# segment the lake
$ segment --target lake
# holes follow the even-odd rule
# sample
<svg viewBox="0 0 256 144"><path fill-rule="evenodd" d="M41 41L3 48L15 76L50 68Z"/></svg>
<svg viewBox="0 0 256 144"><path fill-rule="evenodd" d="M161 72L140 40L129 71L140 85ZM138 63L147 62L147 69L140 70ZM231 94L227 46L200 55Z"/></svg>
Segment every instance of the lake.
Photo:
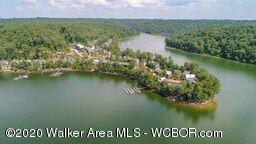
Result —
<svg viewBox="0 0 256 144"><path fill-rule="evenodd" d="M214 144L218 143L225 144L231 143L236 144L246 143L247 144L254 144L256 140L256 114L254 102L256 101L256 67L252 65L243 64L221 59L191 54L175 50L165 50L165 46L164 37L142 34L119 44L123 48L129 47L129 48L160 53L166 56L172 56L175 61L180 64L186 61L191 62L195 62L208 70L219 78L221 83L221 91L217 96L218 104L216 108L212 108L198 109L190 107L178 106L149 91L144 91L140 94L126 95L123 89L129 87L136 86L135 82L124 77L120 77L103 74L99 74L76 72L77 73L67 72L58 78L49 77L49 73L42 74L38 73L32 74L30 78L25 80L15 81L12 78L18 75L8 73L0 74L0 144L15 144L19 143L34 144L46 144L53 143L60 144L101 143L113 144L148 143L167 143L182 144L193 143L206 144L204 143ZM149 135L144 135L139 138L66 138L62 139L38 138L21 139L17 138L6 138L4 135L4 130L9 127L16 128L70 128L76 130L83 130L91 127L97 130L113 130L118 127L139 128L144 132L150 132L150 128L192 127L201 130L223 130L223 138L153 138Z"/></svg>

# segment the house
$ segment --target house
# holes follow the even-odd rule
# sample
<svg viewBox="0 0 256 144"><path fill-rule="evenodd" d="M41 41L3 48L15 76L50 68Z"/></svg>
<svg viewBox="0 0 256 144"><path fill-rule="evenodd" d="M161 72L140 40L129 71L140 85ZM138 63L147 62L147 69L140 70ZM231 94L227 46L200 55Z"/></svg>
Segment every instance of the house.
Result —
<svg viewBox="0 0 256 144"><path fill-rule="evenodd" d="M98 64L100 60L98 59L94 59L93 62L93 64Z"/></svg>
<svg viewBox="0 0 256 144"><path fill-rule="evenodd" d="M95 50L95 46L93 45L90 47L85 47L85 50L90 54L94 52Z"/></svg>
<svg viewBox="0 0 256 144"><path fill-rule="evenodd" d="M146 66L147 64L146 60L144 59L143 58L140 62L140 66Z"/></svg>
<svg viewBox="0 0 256 144"><path fill-rule="evenodd" d="M80 44L70 44L70 47L80 52L84 50L85 46L84 46Z"/></svg>
<svg viewBox="0 0 256 144"><path fill-rule="evenodd" d="M160 77L159 80L161 82L163 82L167 79L164 77Z"/></svg>
<svg viewBox="0 0 256 144"><path fill-rule="evenodd" d="M120 62L118 64L122 65L123 66L127 66L125 67L129 66L129 62Z"/></svg>
<svg viewBox="0 0 256 144"><path fill-rule="evenodd" d="M5 60L1 60L3 61L0 61L0 70L3 71L10 71L11 70L11 66L9 62Z"/></svg>
<svg viewBox="0 0 256 144"><path fill-rule="evenodd" d="M196 78L195 74L186 74L185 77L186 75L186 79L195 79Z"/></svg>
<svg viewBox="0 0 256 144"><path fill-rule="evenodd" d="M168 71L167 69L166 74L168 78L171 78L172 76L172 71Z"/></svg>
<svg viewBox="0 0 256 144"><path fill-rule="evenodd" d="M196 78L195 74L191 74L191 72L189 71L184 71L183 73L185 76L187 80L196 79Z"/></svg>
<svg viewBox="0 0 256 144"><path fill-rule="evenodd" d="M155 66L155 72L157 73L161 73L162 71L159 63L158 62Z"/></svg>
<svg viewBox="0 0 256 144"><path fill-rule="evenodd" d="M196 78L195 74L186 74L185 76L188 81L195 83L196 82Z"/></svg>
<svg viewBox="0 0 256 144"><path fill-rule="evenodd" d="M155 68L155 72L157 73L161 73L162 72L160 68Z"/></svg>

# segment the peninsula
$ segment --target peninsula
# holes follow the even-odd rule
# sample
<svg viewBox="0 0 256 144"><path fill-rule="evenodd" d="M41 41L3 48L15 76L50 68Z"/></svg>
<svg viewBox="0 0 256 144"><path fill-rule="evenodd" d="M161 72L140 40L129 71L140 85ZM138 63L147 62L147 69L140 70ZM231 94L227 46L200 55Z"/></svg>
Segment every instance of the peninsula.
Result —
<svg viewBox="0 0 256 144"><path fill-rule="evenodd" d="M176 65L171 57L164 57L161 55L148 52L133 51L129 48L123 51L121 51L118 45L119 41L138 34L138 32L121 25L114 22L91 21L87 22L85 21L51 20L38 20L20 21L18 26L16 20L0 23L0 40L2 44L0 47L0 68L1 72L19 72L36 71L40 72L57 70L57 69L73 71L98 72L107 73L126 76L136 81L142 86L178 103L191 104L207 104L213 100L215 95L220 91L220 85L218 79L204 69L200 68L197 64L191 63L186 63L182 66Z"/></svg>

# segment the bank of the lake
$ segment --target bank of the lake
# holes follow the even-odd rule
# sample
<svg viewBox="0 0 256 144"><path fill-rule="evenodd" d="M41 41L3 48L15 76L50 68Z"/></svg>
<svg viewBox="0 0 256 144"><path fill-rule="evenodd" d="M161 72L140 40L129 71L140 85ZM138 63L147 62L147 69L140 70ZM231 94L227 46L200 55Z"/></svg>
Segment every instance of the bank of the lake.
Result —
<svg viewBox="0 0 256 144"><path fill-rule="evenodd" d="M72 72L80 72L110 74L110 75L123 76L129 78L133 80L139 84L140 89L146 89L156 93L170 101L176 104L187 106L200 107L205 107L210 106L215 104L216 102L215 96L210 94L210 98L199 101L193 101L189 99L187 100L182 100L183 96L179 94L179 89L186 89L191 87L185 85L195 85L189 80L184 80L181 83L185 82L185 84L180 84L177 86L175 86L171 83L164 82L159 80L159 76L156 75L158 74L153 72L150 68L142 66L143 67L132 68L132 71L128 68L117 63L100 63L95 65L94 64L94 68L83 67L81 66L78 68L74 68L70 66L70 68L62 68L60 67L56 69L53 68L49 69L43 69L43 67L40 69L31 71L18 69L16 68L12 70L8 71L0 71L1 72L11 73L15 73L20 74L15 79L19 80L19 77L23 77L22 73L25 75L30 77L30 73L46 73L59 71ZM215 82L219 82L216 78L212 76L205 71L203 76L213 80L214 81L209 83L213 86L211 88L219 86ZM204 79L199 78L196 82L196 84L200 84ZM199 71L203 71L199 68L196 67L190 70ZM204 87L200 87L202 91L202 89L207 92L208 85ZM155 83L150 83L149 80L149 79ZM189 68L189 65L184 65L184 66ZM32 61L31 66L35 65Z"/></svg>

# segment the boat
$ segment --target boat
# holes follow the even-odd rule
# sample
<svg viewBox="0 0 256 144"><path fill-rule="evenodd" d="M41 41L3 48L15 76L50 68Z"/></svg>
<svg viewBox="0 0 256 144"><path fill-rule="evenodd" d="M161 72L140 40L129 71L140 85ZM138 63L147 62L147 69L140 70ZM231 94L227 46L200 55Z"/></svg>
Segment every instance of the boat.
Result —
<svg viewBox="0 0 256 144"><path fill-rule="evenodd" d="M18 80L26 79L30 77L28 76L32 73L31 72L27 73L27 74L16 77L13 79L17 81Z"/></svg>
<svg viewBox="0 0 256 144"><path fill-rule="evenodd" d="M49 76L53 77L57 77L61 75L62 75L62 71L61 73L59 69L56 73L53 73Z"/></svg>

